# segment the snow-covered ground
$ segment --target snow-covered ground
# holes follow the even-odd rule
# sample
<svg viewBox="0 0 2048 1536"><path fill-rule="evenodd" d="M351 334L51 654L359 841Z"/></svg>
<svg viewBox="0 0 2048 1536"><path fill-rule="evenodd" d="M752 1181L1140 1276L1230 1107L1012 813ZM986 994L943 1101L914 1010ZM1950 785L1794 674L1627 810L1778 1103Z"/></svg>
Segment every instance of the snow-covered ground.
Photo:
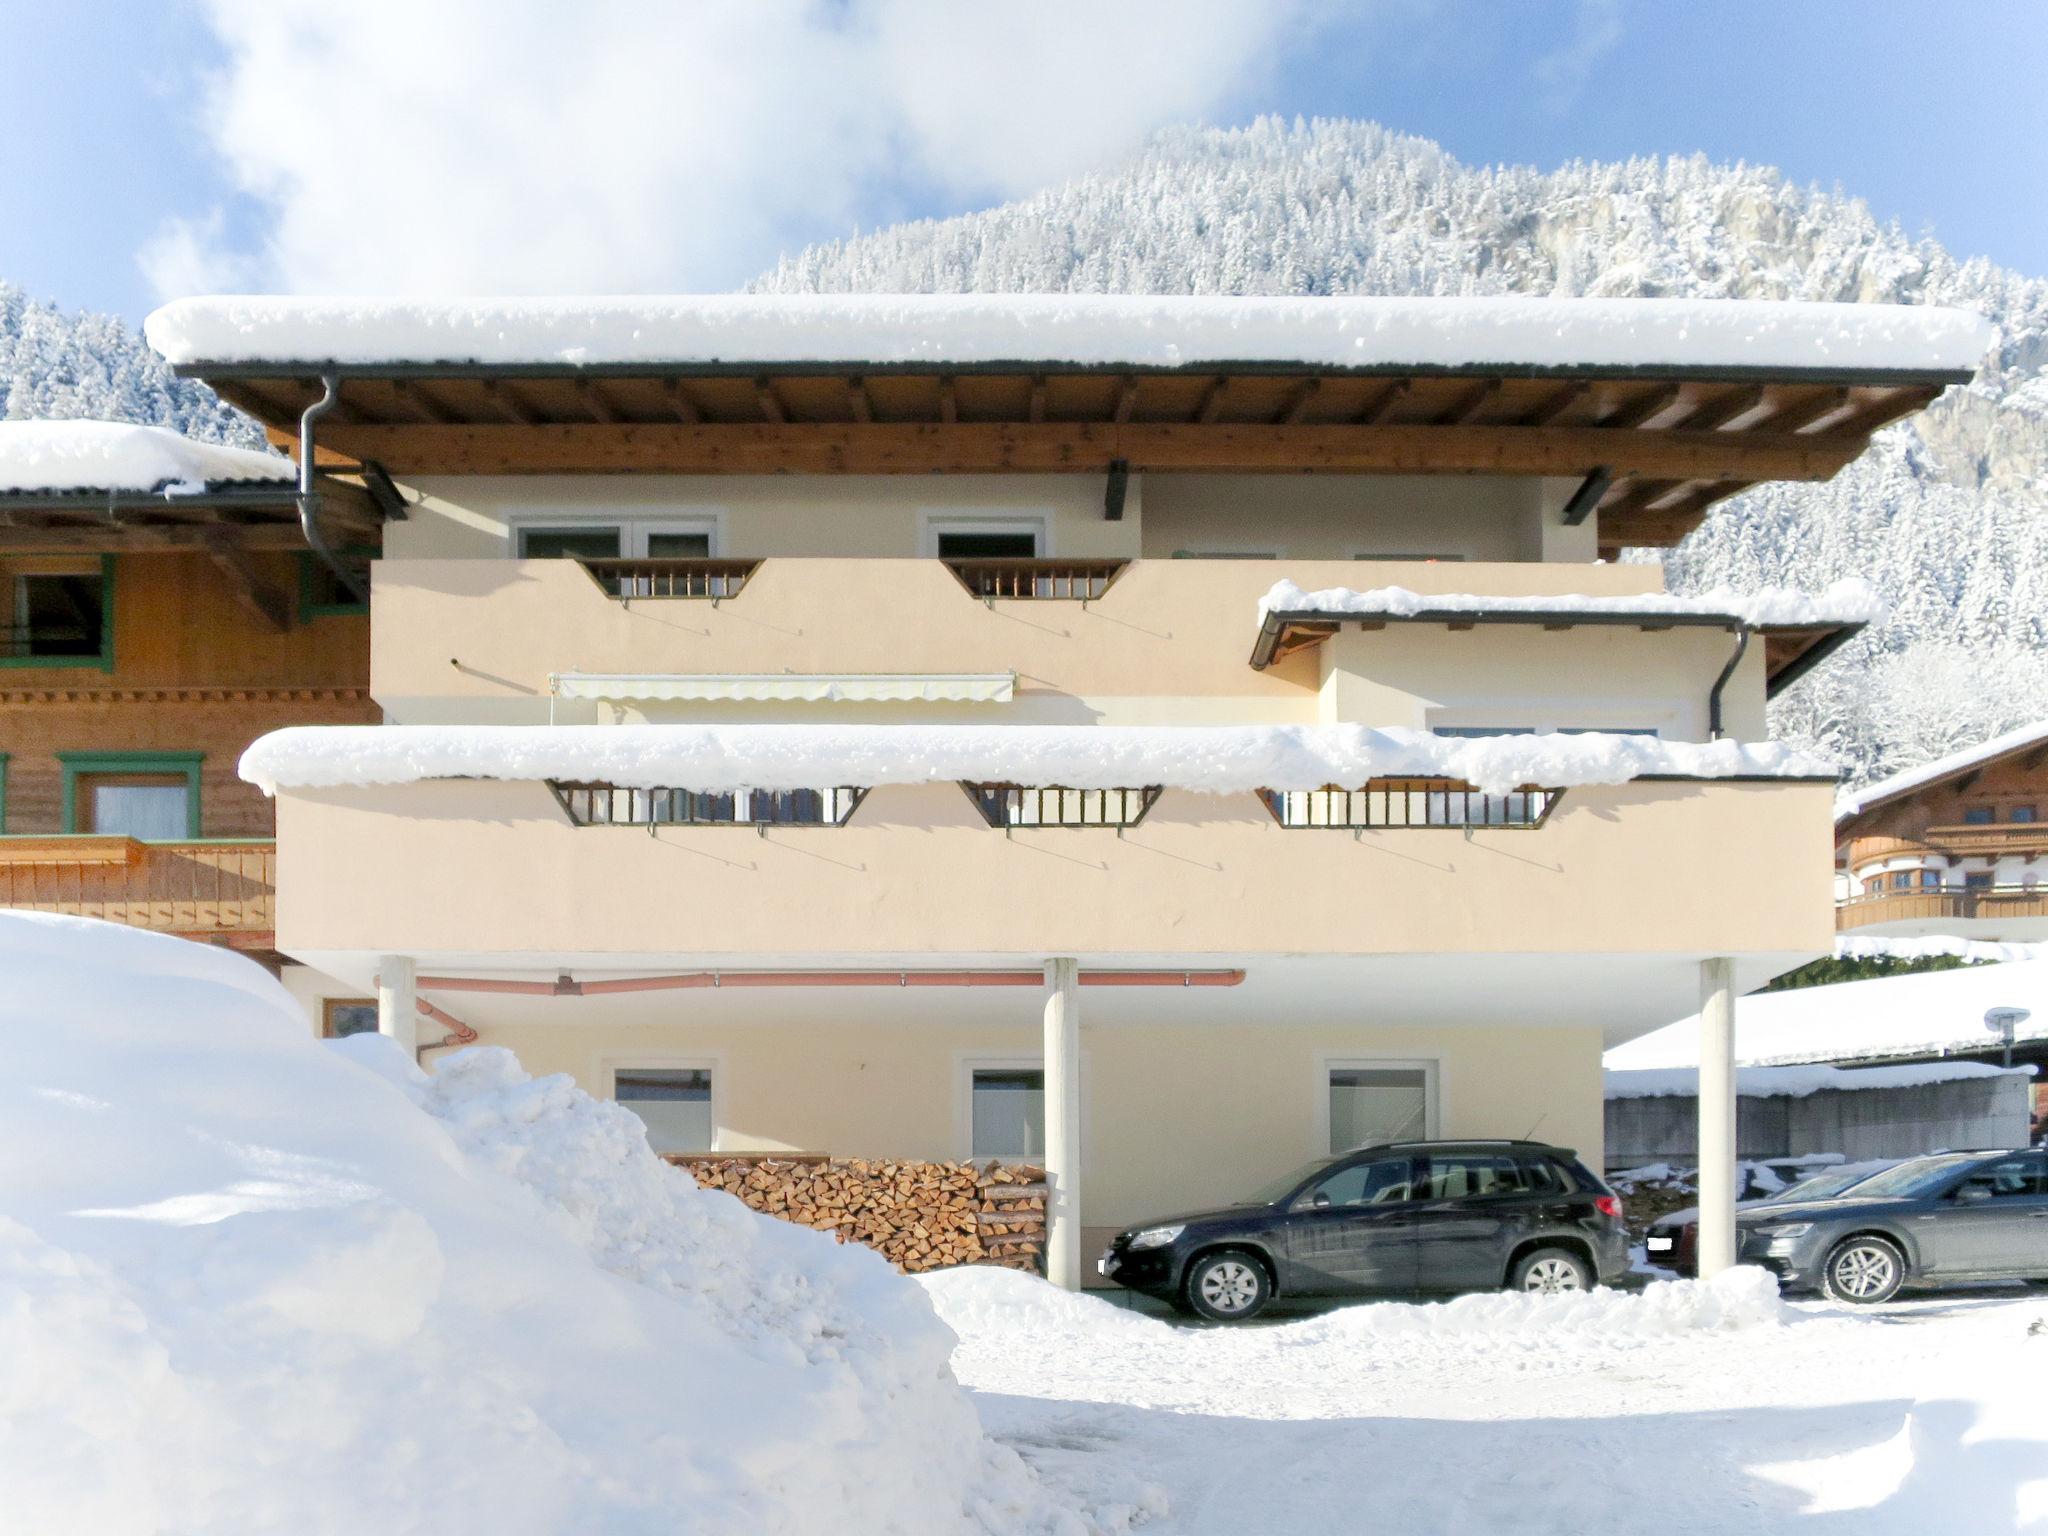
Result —
<svg viewBox="0 0 2048 1536"><path fill-rule="evenodd" d="M1479 1295L1444 1305L1368 1304L1269 1326L1192 1330L1009 1274L952 1271L923 1281L961 1341L952 1361L990 1428L1052 1482L1091 1502L1155 1508L1144 1536L1243 1536L1247 1533L1431 1536L1498 1531L1623 1536L1667 1526L1699 1536L1787 1532L1822 1536L1983 1536L2048 1528L2048 1294L1985 1289L1854 1314L1820 1303L1781 1304L1761 1272L1740 1270L1713 1284L1659 1283L1643 1293L1544 1298Z"/></svg>

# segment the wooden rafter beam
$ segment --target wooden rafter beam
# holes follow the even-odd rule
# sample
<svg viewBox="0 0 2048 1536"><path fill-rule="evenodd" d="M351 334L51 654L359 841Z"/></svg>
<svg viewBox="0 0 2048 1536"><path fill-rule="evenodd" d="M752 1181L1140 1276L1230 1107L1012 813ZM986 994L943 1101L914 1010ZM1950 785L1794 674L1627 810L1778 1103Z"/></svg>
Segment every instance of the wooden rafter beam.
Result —
<svg viewBox="0 0 2048 1536"><path fill-rule="evenodd" d="M285 597L268 584L250 557L246 546L216 532L203 540L202 546L212 563L227 576L231 595L240 607L265 626L278 633L284 633L291 625L292 609Z"/></svg>
<svg viewBox="0 0 2048 1536"><path fill-rule="evenodd" d="M1390 380L1361 409L1356 419L1359 425L1377 425L1410 393L1412 381L1405 379Z"/></svg>
<svg viewBox="0 0 2048 1536"><path fill-rule="evenodd" d="M1046 383L1043 376L1035 376L1030 383L1028 395L1027 419L1034 424L1042 424L1046 419Z"/></svg>
<svg viewBox="0 0 2048 1536"><path fill-rule="evenodd" d="M852 420L861 423L871 423L874 419L872 402L863 377L856 376L849 379L847 383L848 407Z"/></svg>
<svg viewBox="0 0 2048 1536"><path fill-rule="evenodd" d="M1461 424L1473 421L1502 390L1502 382L1499 378L1482 381L1465 392L1439 420L1444 424Z"/></svg>
<svg viewBox="0 0 2048 1536"><path fill-rule="evenodd" d="M506 421L516 425L533 425L539 420L538 414L503 381L488 378L481 381L483 394L493 409Z"/></svg>
<svg viewBox="0 0 2048 1536"><path fill-rule="evenodd" d="M124 524L110 527L103 524L87 526L0 528L0 551L11 553L38 552L204 550L209 539L220 537L219 525ZM236 526L232 533L233 542L241 548L253 550L299 550L306 546L296 521Z"/></svg>
<svg viewBox="0 0 2048 1536"><path fill-rule="evenodd" d="M576 379L575 386L576 392L585 409L595 422L605 425L615 425L623 420L621 412L592 379L585 377Z"/></svg>
<svg viewBox="0 0 2048 1536"><path fill-rule="evenodd" d="M1322 378L1312 375L1299 384L1280 413L1279 422L1288 425L1298 425L1303 422L1314 404L1322 386Z"/></svg>
<svg viewBox="0 0 2048 1536"><path fill-rule="evenodd" d="M757 378L754 382L755 395L764 420L772 424L785 424L788 420L788 413L771 380L765 376Z"/></svg>
<svg viewBox="0 0 2048 1536"><path fill-rule="evenodd" d="M1790 407L1773 415L1769 422L1772 432L1788 434L1798 433L1817 426L1849 409L1852 397L1848 389L1832 389L1801 405Z"/></svg>
<svg viewBox="0 0 2048 1536"><path fill-rule="evenodd" d="M1478 473L1582 476L1604 463L1617 474L1659 479L1812 480L1829 478L1861 451L1861 441L1754 433L1737 434L1507 426L1183 424L965 423L955 425L791 423L683 426L663 423L563 424L533 426L339 426L325 434L325 446L347 460L377 459L399 474L569 472L765 473L882 473L1060 471L1105 472L1112 459L1127 459L1133 470Z"/></svg>
<svg viewBox="0 0 2048 1536"><path fill-rule="evenodd" d="M1112 419L1119 424L1129 422L1137 402L1139 387L1138 379L1132 375L1125 375L1119 383Z"/></svg>
<svg viewBox="0 0 2048 1536"><path fill-rule="evenodd" d="M958 406L955 380L950 376L942 376L939 381L939 416L941 422L948 425L958 423Z"/></svg>
<svg viewBox="0 0 2048 1536"><path fill-rule="evenodd" d="M1204 393L1195 414L1196 420L1204 425L1217 422L1229 392L1230 381L1227 377L1219 376L1210 383Z"/></svg>
<svg viewBox="0 0 2048 1536"><path fill-rule="evenodd" d="M663 392L672 414L684 425L694 425L702 422L702 412L680 379L671 377L663 382Z"/></svg>
<svg viewBox="0 0 2048 1536"><path fill-rule="evenodd" d="M1575 381L1556 388L1521 418L1518 424L1527 427L1545 426L1559 418L1584 393L1584 386Z"/></svg>
<svg viewBox="0 0 2048 1536"><path fill-rule="evenodd" d="M1688 430L1718 430L1730 423L1753 412L1765 403L1768 392L1761 385L1732 392L1719 400L1703 403L1676 423L1677 428Z"/></svg>
<svg viewBox="0 0 2048 1536"><path fill-rule="evenodd" d="M394 381L392 387L396 398L409 410L426 422L434 424L449 424L459 421L459 416L431 395L418 383L412 380L400 379Z"/></svg>
<svg viewBox="0 0 2048 1536"><path fill-rule="evenodd" d="M1682 385L1671 383L1656 388L1604 418L1599 424L1603 429L1622 430L1639 428L1663 413L1679 400L1682 394Z"/></svg>

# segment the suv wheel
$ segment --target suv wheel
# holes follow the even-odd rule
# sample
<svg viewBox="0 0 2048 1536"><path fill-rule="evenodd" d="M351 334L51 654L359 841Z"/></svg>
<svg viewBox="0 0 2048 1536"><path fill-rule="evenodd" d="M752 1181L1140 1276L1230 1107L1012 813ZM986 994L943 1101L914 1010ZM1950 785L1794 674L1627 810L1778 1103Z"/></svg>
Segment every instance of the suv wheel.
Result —
<svg viewBox="0 0 2048 1536"><path fill-rule="evenodd" d="M1592 1288L1593 1278L1584 1260L1569 1249L1557 1247L1546 1247L1534 1250L1524 1256L1514 1265L1509 1282L1509 1289L1541 1294L1555 1294L1586 1291Z"/></svg>
<svg viewBox="0 0 2048 1536"><path fill-rule="evenodd" d="M1822 1269L1822 1287L1827 1297L1838 1302L1859 1305L1875 1305L1891 1300L1906 1279L1903 1252L1891 1241L1873 1234L1846 1239L1831 1252Z"/></svg>
<svg viewBox="0 0 2048 1536"><path fill-rule="evenodd" d="M1188 1305L1197 1315L1214 1321L1231 1322L1246 1320L1259 1314L1271 1300L1271 1286L1263 1266L1252 1256L1241 1251L1227 1250L1199 1257L1189 1269L1183 1292Z"/></svg>

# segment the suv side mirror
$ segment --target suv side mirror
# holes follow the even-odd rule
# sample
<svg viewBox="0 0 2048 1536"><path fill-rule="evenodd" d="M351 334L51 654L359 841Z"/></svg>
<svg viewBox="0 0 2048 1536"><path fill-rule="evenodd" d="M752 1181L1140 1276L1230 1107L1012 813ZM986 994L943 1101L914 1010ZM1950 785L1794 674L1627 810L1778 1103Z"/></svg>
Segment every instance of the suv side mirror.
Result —
<svg viewBox="0 0 2048 1536"><path fill-rule="evenodd" d="M1326 1191L1319 1189L1312 1194L1310 1203L1314 1207L1320 1209L1329 1208L1332 1203L1330 1196Z"/></svg>
<svg viewBox="0 0 2048 1536"><path fill-rule="evenodd" d="M1980 1203L1992 1199L1992 1191L1984 1185L1976 1183L1965 1183L1956 1190L1953 1196L1954 1201L1961 1204L1971 1204Z"/></svg>

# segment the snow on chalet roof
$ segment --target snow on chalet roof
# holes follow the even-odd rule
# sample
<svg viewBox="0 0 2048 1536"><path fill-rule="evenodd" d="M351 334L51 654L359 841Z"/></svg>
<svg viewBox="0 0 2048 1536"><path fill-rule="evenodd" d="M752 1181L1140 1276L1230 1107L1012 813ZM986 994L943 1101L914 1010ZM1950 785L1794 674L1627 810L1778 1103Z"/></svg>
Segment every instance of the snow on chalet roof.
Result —
<svg viewBox="0 0 2048 1536"><path fill-rule="evenodd" d="M2048 1038L2048 960L2027 960L1748 995L1737 1004L1737 1062L1750 1066L1941 1055L1983 1050L1996 1044L1996 1037L1982 1027L1983 1015L1994 1006L2028 1007L2034 1016L2018 1030L2020 1039ZM1610 1070L1697 1066L1699 1021L1695 1015L1612 1049L1604 1058Z"/></svg>
<svg viewBox="0 0 2048 1536"><path fill-rule="evenodd" d="M240 760L242 778L264 789L405 783L444 777L602 782L631 787L684 787L705 791L995 781L1088 788L1166 786L1213 793L1311 789L1387 776L1455 778L1498 793L1529 783L1552 787L1621 783L1643 775L1831 777L1831 765L1778 744L1684 743L1604 733L1445 738L1418 731L1346 725L1168 727L1106 726L776 725L294 727L256 740Z"/></svg>
<svg viewBox="0 0 2048 1536"><path fill-rule="evenodd" d="M1992 325L1974 312L1929 306L1664 299L1148 297L1093 295L694 295L417 300L359 297L216 296L180 299L152 313L144 328L150 344L173 364L275 363L517 365L748 364L902 366L1052 365L1160 368L1253 364L1380 369L1698 368L1961 374L1974 368L1996 337Z"/></svg>
<svg viewBox="0 0 2048 1536"><path fill-rule="evenodd" d="M2048 741L2048 719L2027 724L1960 751L1839 795L1834 812L1838 823L1886 801L1930 785L2017 750Z"/></svg>
<svg viewBox="0 0 2048 1536"><path fill-rule="evenodd" d="M1817 1092L1897 1088L1974 1078L2033 1075L2032 1066L2004 1068L1990 1064L1954 1060L1847 1069L1822 1064L1738 1068L1735 1087L1739 1097L1802 1098ZM1604 1092L1607 1099L1697 1096L1699 1070L1694 1067L1606 1071Z"/></svg>
<svg viewBox="0 0 2048 1536"><path fill-rule="evenodd" d="M210 484L290 482L296 473L290 461L265 452L197 441L161 427L93 420L0 421L0 494L109 492L151 494L166 491L195 492Z"/></svg>
<svg viewBox="0 0 2048 1536"><path fill-rule="evenodd" d="M1416 618L1432 615L1483 612L1575 613L1624 616L1649 615L1728 617L1756 626L1810 626L1860 624L1882 621L1889 610L1873 586L1856 578L1835 582L1819 596L1774 587L1743 595L1724 587L1691 597L1662 593L1591 596L1582 594L1501 596L1464 593L1422 594L1397 586L1360 590L1341 587L1307 591L1287 579L1277 582L1259 601L1260 620L1273 613Z"/></svg>

